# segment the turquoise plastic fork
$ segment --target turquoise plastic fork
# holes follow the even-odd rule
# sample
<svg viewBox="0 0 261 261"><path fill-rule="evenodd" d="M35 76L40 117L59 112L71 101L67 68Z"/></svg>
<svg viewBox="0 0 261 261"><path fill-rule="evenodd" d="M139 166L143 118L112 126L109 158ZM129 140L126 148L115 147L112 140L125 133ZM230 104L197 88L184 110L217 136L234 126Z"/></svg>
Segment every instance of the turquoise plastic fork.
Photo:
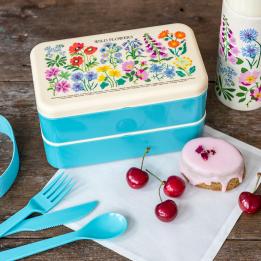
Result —
<svg viewBox="0 0 261 261"><path fill-rule="evenodd" d="M52 181L48 184L28 202L28 204L22 209L5 221L0 225L0 238L8 231L30 215L34 213L38 213L43 214L50 210L59 203L72 188L74 185L73 179L63 173L58 176Z"/></svg>
<svg viewBox="0 0 261 261"><path fill-rule="evenodd" d="M0 260L11 261L19 259L51 249L72 242L79 240L86 239L93 239L97 240L114 238L122 234L126 231L127 227L127 221L124 216L117 213L109 213L103 214L95 218L86 225L81 229L77 231L68 233L63 235L44 240L26 245L18 247L8 250L0 252Z"/></svg>

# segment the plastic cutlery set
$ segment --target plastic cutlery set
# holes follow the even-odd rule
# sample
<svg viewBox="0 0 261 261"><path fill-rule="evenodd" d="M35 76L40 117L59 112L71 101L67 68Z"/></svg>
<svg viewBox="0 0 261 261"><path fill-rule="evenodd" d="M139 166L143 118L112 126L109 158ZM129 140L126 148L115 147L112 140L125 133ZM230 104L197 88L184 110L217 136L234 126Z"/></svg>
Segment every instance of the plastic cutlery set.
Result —
<svg viewBox="0 0 261 261"><path fill-rule="evenodd" d="M81 219L95 209L99 202L95 201L90 202L51 213L46 213L53 208L69 193L75 184L72 178L62 173L55 178L30 200L26 206L1 224L0 225L0 238L5 236L24 231L36 231L70 223ZM124 233L127 228L127 221L124 216L117 213L110 212L98 216L92 220L82 228L76 231L44 240L0 252L0 260L10 261L19 259L57 247L74 241L86 239L93 239L97 240L104 239L110 239L118 236ZM26 218L34 213L39 213L43 215L30 218Z"/></svg>

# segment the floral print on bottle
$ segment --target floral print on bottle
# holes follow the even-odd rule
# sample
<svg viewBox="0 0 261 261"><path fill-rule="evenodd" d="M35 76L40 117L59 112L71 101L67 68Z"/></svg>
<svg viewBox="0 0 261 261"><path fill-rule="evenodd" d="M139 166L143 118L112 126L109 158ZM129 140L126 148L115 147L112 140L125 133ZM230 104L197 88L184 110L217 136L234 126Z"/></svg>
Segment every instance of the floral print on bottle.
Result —
<svg viewBox="0 0 261 261"><path fill-rule="evenodd" d="M237 35L230 26L228 18L224 15L223 15L220 28L219 56L217 68L217 76L216 87L215 87L217 95L224 98L227 102L236 102L242 104L247 108L253 103L257 103L261 102L261 41L259 33L255 28L242 28Z"/></svg>

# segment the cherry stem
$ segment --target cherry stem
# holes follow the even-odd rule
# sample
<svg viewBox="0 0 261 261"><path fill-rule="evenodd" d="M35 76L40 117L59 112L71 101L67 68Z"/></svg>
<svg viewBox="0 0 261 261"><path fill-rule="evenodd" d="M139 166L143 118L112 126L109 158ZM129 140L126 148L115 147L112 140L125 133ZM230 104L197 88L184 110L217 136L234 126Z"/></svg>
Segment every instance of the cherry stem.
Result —
<svg viewBox="0 0 261 261"><path fill-rule="evenodd" d="M147 147L143 155L142 161L141 164L141 170L143 170L143 165L145 157L150 151L150 147Z"/></svg>
<svg viewBox="0 0 261 261"><path fill-rule="evenodd" d="M146 168L146 172L147 172L158 180L162 183L164 183L164 181L162 180L156 175L147 169Z"/></svg>
<svg viewBox="0 0 261 261"><path fill-rule="evenodd" d="M258 187L259 182L261 177L261 173L257 173L257 178L258 176L255 188L254 192L255 191L256 191Z"/></svg>
<svg viewBox="0 0 261 261"><path fill-rule="evenodd" d="M160 184L158 192L159 196L161 202L163 202L161 195L161 188L164 184L164 182L160 182L162 183Z"/></svg>

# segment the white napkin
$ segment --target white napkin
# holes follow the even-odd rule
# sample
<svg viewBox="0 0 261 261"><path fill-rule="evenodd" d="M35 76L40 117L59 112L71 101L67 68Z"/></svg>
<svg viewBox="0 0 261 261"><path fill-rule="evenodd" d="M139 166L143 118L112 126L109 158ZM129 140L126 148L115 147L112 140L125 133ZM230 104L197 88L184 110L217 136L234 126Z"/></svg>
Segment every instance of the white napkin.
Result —
<svg viewBox="0 0 261 261"><path fill-rule="evenodd" d="M255 187L256 175L260 168L261 151L240 141L228 136L209 127L205 127L205 136L211 136L225 139L236 146L240 150L244 157L246 165L246 176L242 184L231 192L221 193L197 188L187 184L184 194L174 201L178 204L178 215L174 221L170 223L159 222L154 213L154 208L159 202L158 192L159 182L152 177L144 188L137 190L133 190L128 186L125 178L127 170L131 167L140 166L141 158L64 170L69 174L74 177L78 184L68 196L55 208L56 210L93 200L99 200L101 204L89 215L80 221L67 225L70 228L76 230L101 213L112 211L121 213L127 217L129 224L127 232L120 237L109 241L97 241L102 245L132 260L161 261L183 261L212 260L218 252L241 213L237 202L240 192L246 190L251 191ZM145 167L156 173L162 178L166 178L170 175L179 175L179 161L180 153L171 153L157 156L150 156L145 159Z"/></svg>

